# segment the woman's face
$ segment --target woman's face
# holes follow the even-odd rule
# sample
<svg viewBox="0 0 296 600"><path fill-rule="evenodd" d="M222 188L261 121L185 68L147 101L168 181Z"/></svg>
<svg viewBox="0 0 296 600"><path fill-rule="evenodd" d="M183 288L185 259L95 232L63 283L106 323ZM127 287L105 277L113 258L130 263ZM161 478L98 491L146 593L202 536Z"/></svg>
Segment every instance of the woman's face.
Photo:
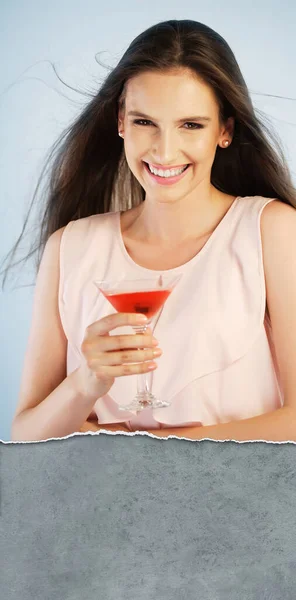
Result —
<svg viewBox="0 0 296 600"><path fill-rule="evenodd" d="M127 82L125 108L119 115L118 129L123 132L126 158L131 170L146 192L146 197L155 198L161 201L173 201L193 192L202 181L210 182L211 170L218 144L222 145L222 141L228 139L231 143L231 129L233 125L233 119L228 120L227 128L219 122L219 107L212 89L189 71L185 69L166 73L151 72L140 74ZM161 169L161 172L151 173L149 166L154 169Z"/></svg>

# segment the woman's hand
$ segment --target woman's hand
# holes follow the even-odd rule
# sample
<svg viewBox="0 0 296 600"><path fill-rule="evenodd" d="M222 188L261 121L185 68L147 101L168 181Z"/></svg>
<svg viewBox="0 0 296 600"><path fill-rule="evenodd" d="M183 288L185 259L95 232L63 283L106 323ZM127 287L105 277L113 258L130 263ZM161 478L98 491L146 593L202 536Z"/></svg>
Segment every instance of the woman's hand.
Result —
<svg viewBox="0 0 296 600"><path fill-rule="evenodd" d="M147 329L146 334L108 335L111 330L127 325L132 326L145 325L147 320L144 315L128 313L115 313L97 321L87 327L81 347L84 361L79 370L81 388L86 396L91 395L97 398L107 394L114 382L115 378L125 376L149 372L158 366L153 360L162 353L160 349L156 349L158 342L153 336L151 330Z"/></svg>

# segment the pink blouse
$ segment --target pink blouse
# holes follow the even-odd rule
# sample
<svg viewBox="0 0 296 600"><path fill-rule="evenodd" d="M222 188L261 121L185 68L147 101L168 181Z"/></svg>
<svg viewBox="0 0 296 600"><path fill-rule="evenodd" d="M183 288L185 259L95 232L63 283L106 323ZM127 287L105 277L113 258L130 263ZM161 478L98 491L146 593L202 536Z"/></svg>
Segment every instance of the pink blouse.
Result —
<svg viewBox="0 0 296 600"><path fill-rule="evenodd" d="M67 375L79 367L82 357L80 348L88 325L115 311L94 285L93 280L124 278L133 279L168 273L182 273L181 279L166 302L155 327L154 333L164 354L157 360L158 368L150 375L152 382L152 393L171 402L169 407L154 409L149 408L137 413L118 410L118 404L128 405L136 393L136 375L116 378L108 394L98 399L94 407L100 424L126 422L131 430L200 424L210 425L253 417L279 408L284 402L273 344L270 322L266 312L266 297L260 229L260 217L265 206L274 199L257 196L253 197L238 197L201 250L188 263L167 271L152 271L136 264L127 252L122 239L119 212L96 215L70 222L65 229L61 241L60 260L59 311L68 342L67 357ZM131 327L120 327L110 334L132 333Z"/></svg>

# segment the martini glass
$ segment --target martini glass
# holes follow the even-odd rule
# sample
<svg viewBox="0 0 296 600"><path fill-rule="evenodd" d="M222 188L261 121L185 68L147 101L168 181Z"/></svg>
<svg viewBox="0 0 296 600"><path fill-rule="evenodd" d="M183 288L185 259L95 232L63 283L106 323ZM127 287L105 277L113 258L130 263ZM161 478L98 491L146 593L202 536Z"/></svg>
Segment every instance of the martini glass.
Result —
<svg viewBox="0 0 296 600"><path fill-rule="evenodd" d="M128 313L140 313L145 315L148 320L144 325L131 326L136 334L144 333L151 323L152 319L156 316L163 306L182 276L181 275L162 275L147 279L123 280L109 280L93 281L99 290L116 310L117 312ZM151 373L137 374L137 393L135 397L128 406L119 406L120 410L140 411L147 407L156 408L167 407L171 403L158 399L153 395L150 389Z"/></svg>

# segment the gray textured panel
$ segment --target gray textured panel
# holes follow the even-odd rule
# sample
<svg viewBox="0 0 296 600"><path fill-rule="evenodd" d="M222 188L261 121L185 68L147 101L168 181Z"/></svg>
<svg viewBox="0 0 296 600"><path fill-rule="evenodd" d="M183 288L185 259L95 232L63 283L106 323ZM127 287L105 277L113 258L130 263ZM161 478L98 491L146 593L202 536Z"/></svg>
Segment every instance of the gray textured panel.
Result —
<svg viewBox="0 0 296 600"><path fill-rule="evenodd" d="M1 597L10 600L153 600L296 600L296 513L295 444L193 442L173 439L167 441L148 437L100 434L95 436L83 436L42 443L1 445L2 461L1 483L2 493L1 508L3 532L1 553L2 557Z"/></svg>

